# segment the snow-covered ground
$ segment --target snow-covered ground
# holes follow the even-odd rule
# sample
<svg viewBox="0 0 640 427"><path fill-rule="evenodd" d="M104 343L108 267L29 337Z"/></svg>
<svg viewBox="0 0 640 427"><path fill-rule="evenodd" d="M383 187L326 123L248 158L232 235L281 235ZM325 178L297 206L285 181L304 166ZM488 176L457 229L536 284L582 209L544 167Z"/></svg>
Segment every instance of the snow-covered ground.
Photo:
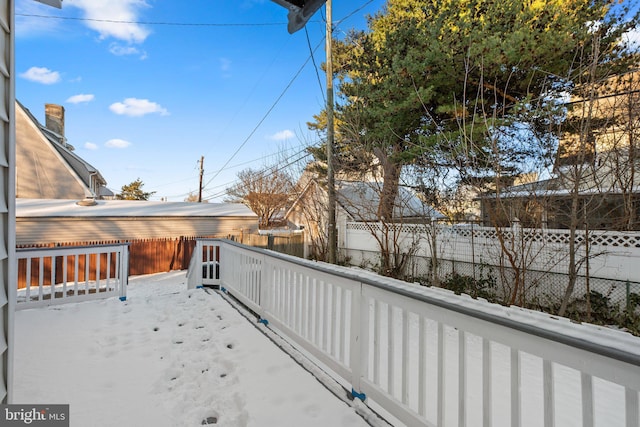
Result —
<svg viewBox="0 0 640 427"><path fill-rule="evenodd" d="M264 326L252 324L219 295L201 289L187 290L184 271L130 278L127 301L121 303L117 298L18 311L15 330L14 403L37 404L70 404L70 422L73 427L97 426L196 426L210 423L221 426L257 426L264 427L363 426L367 425L353 407L340 400L258 330Z"/></svg>

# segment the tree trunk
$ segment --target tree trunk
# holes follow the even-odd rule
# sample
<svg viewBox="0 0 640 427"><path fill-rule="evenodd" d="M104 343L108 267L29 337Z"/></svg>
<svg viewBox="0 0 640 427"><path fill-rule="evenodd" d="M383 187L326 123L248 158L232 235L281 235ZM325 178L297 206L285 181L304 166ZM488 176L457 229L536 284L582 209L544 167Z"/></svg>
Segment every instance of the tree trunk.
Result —
<svg viewBox="0 0 640 427"><path fill-rule="evenodd" d="M568 277L568 282L560 308L558 312L558 316L564 316L575 287L577 276L577 263L576 256L577 249L576 238L578 221L579 199L577 189L574 189L572 196L572 201L569 231L569 254Z"/></svg>
<svg viewBox="0 0 640 427"><path fill-rule="evenodd" d="M378 220L389 222L393 220L394 216L394 210L398 193L398 189L402 165L392 161L386 153L379 149L375 149L375 155L379 160L383 169L383 186L380 195L380 199L377 211Z"/></svg>

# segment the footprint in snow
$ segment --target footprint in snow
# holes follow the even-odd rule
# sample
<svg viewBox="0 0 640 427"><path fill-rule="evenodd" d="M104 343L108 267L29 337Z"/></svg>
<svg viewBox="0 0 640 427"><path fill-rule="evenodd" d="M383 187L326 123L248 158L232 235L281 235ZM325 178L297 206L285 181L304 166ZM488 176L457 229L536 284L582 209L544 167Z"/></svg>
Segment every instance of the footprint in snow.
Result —
<svg viewBox="0 0 640 427"><path fill-rule="evenodd" d="M209 416L202 420L201 426L202 425L213 425L218 423L218 417L216 416Z"/></svg>

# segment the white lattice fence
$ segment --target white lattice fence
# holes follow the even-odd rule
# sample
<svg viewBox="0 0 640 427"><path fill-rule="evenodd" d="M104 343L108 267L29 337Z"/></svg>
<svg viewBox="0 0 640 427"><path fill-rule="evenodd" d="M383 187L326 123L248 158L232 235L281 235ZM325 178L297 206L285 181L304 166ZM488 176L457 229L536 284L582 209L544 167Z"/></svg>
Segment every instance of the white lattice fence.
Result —
<svg viewBox="0 0 640 427"><path fill-rule="evenodd" d="M492 227L481 227L473 225L460 225L450 226L444 225L402 224L394 228L402 232L392 236L408 251L408 244L418 243L417 256L431 258L434 254L438 259L494 266L508 266L505 262L505 252L501 244L516 258L518 265L532 271L564 274L568 273L569 235L568 230L523 229L517 227L497 230ZM587 233L579 230L576 236L577 259L581 261L579 275L622 281L640 282L640 233L593 230ZM361 223L355 222L346 224L345 237L345 250L350 251L380 251L379 245L372 233L382 233L383 228L389 226L376 223ZM434 232L436 236L434 248L432 236Z"/></svg>

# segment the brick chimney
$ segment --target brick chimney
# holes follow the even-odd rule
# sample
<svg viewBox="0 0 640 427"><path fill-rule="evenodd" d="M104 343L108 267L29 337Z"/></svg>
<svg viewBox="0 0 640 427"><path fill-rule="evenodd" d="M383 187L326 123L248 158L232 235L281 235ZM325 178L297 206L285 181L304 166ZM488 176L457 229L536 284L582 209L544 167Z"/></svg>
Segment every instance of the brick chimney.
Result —
<svg viewBox="0 0 640 427"><path fill-rule="evenodd" d="M45 104L45 126L50 130L56 133L62 137L62 141L64 141L65 131L65 110L63 106L56 104Z"/></svg>

